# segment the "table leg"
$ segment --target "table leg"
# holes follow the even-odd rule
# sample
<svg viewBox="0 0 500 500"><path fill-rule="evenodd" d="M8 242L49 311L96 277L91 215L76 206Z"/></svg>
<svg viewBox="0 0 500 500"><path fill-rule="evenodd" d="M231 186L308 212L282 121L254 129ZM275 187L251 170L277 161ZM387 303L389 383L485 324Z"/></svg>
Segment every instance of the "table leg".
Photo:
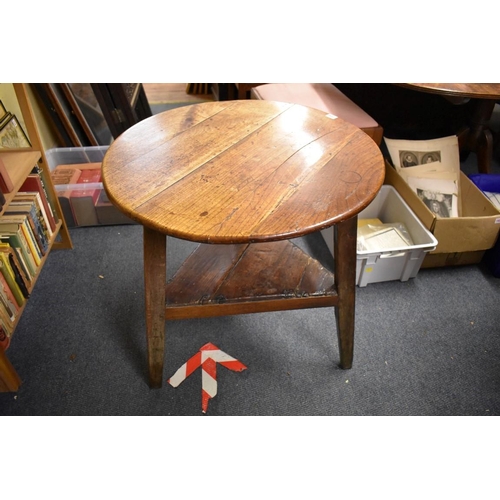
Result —
<svg viewBox="0 0 500 500"><path fill-rule="evenodd" d="M151 388L158 388L162 386L165 340L165 297L166 275L166 236L145 226L143 230L144 250L145 305L146 315L146 328L148 355L149 377L149 384Z"/></svg>
<svg viewBox="0 0 500 500"><path fill-rule="evenodd" d="M488 129L484 129L481 134L478 140L477 154L478 168L479 172L486 174L490 173L491 164L493 157L493 137L492 132Z"/></svg>
<svg viewBox="0 0 500 500"><path fill-rule="evenodd" d="M493 138L490 130L488 124L493 112L495 104L495 100L489 99L478 99L474 101L474 108L467 127L457 133L458 137L460 150L471 151L475 152L477 156L478 166L479 173L489 173L493 152Z"/></svg>
<svg viewBox="0 0 500 500"><path fill-rule="evenodd" d="M0 347L0 392L17 391L21 383L21 381L17 373L7 357L2 347Z"/></svg>
<svg viewBox="0 0 500 500"><path fill-rule="evenodd" d="M355 309L356 265L357 215L336 225L334 233L334 246L335 278L338 296L338 304L335 311L340 357L340 366L344 369L348 369L352 367L353 358L354 336Z"/></svg>

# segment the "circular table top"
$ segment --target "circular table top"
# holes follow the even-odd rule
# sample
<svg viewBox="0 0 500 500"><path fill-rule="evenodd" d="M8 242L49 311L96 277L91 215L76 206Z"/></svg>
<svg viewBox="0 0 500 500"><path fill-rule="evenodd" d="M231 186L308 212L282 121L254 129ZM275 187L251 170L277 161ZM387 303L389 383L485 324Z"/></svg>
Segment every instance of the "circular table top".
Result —
<svg viewBox="0 0 500 500"><path fill-rule="evenodd" d="M320 230L356 215L374 199L384 180L384 162L379 148L363 131L348 123L317 110L294 104L256 100L210 102L177 108L143 120L119 136L108 149L102 164L103 183L109 199L126 215L146 226L174 237L205 243L241 243L282 240L300 236Z"/></svg>
<svg viewBox="0 0 500 500"><path fill-rule="evenodd" d="M445 96L469 98L490 99L500 99L500 84L496 83L405 83L399 85L416 90L431 93L440 94Z"/></svg>

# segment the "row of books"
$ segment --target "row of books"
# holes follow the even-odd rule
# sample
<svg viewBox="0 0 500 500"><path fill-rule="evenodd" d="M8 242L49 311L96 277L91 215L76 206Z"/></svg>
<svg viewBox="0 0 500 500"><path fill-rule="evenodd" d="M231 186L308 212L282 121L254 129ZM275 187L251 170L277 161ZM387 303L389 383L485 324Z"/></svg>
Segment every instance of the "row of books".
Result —
<svg viewBox="0 0 500 500"><path fill-rule="evenodd" d="M68 227L90 226L120 224L129 224L133 222L116 209L108 199L101 183L101 163L87 163L83 164L76 164L58 165L51 173L51 178L54 185L65 220Z"/></svg>
<svg viewBox="0 0 500 500"><path fill-rule="evenodd" d="M29 175L3 212L0 218L0 338L5 337L9 338L12 333L16 319L29 296L43 259L49 250L49 246L57 227L57 219L48 199L38 166Z"/></svg>

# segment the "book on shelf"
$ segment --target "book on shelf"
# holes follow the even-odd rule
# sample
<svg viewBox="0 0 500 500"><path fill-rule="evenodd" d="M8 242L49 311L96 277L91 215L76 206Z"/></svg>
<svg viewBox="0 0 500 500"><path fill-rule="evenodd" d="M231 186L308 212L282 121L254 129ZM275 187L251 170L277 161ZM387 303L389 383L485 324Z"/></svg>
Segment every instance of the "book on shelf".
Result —
<svg viewBox="0 0 500 500"><path fill-rule="evenodd" d="M39 179L40 183L42 189L44 194L44 198L48 201L50 200L50 198L47 191L44 180L44 172L37 163L36 163L31 172L31 175L37 175ZM47 205L48 206L48 210L54 219L56 223L58 222L58 218L52 207L50 202L49 201Z"/></svg>
<svg viewBox="0 0 500 500"><path fill-rule="evenodd" d="M33 232L31 224L29 222L29 217L25 217L21 224L21 228L24 234L24 236L27 242L33 256L36 266L40 266L43 256L43 254L40 248L37 240Z"/></svg>
<svg viewBox="0 0 500 500"><path fill-rule="evenodd" d="M15 279L25 298L30 298L30 283L27 279L23 273L20 263L15 252L11 248L8 255L12 270L13 270Z"/></svg>
<svg viewBox="0 0 500 500"><path fill-rule="evenodd" d="M8 245L12 249L15 254L20 265L23 276L26 281L30 286L36 273L35 268L32 263L28 258L23 249L20 245L19 238L17 234L7 235L9 234L0 234L0 246L4 245Z"/></svg>
<svg viewBox="0 0 500 500"><path fill-rule="evenodd" d="M9 318L8 314L3 307L1 303L0 304L0 338L2 338L1 336L1 332L5 332L4 333L9 340L14 330L14 321L13 321Z"/></svg>
<svg viewBox="0 0 500 500"><path fill-rule="evenodd" d="M0 299L11 320L14 321L20 309L20 308L9 286L2 273L0 273Z"/></svg>
<svg viewBox="0 0 500 500"><path fill-rule="evenodd" d="M47 253L49 246L49 242L43 230L43 228L38 217L36 206L34 201L30 202L18 201L13 200L9 205L4 212L4 216L15 215L24 215L28 221L42 256L43 256Z"/></svg>
<svg viewBox="0 0 500 500"><path fill-rule="evenodd" d="M14 186L6 167L4 163L0 157L0 190L4 193L8 193L13 191L14 190Z"/></svg>
<svg viewBox="0 0 500 500"><path fill-rule="evenodd" d="M4 322L8 329L8 331L13 330L15 321L18 314L14 314L5 300L5 297L2 292L0 288L0 308Z"/></svg>
<svg viewBox="0 0 500 500"><path fill-rule="evenodd" d="M11 333L8 334L1 318L0 319L0 349L1 349L5 352L8 348L10 344L10 337Z"/></svg>
<svg viewBox="0 0 500 500"><path fill-rule="evenodd" d="M48 247L48 243L44 233L36 216L31 209L31 205L21 204L23 205L15 205L11 203L5 214L6 217L20 215L26 219L28 223L37 246L38 252L41 258L47 253ZM26 211L27 207L29 211Z"/></svg>
<svg viewBox="0 0 500 500"><path fill-rule="evenodd" d="M26 241L34 261L36 268L40 265L43 255L39 247L36 239L32 231L31 226L28 221L28 217L24 215L3 215L0 219L0 227L7 228L20 227L25 240Z"/></svg>
<svg viewBox="0 0 500 500"><path fill-rule="evenodd" d="M9 256L8 252L0 251L0 271L5 279L15 299L18 306L23 306L25 302L26 298L17 281L16 280L16 276L10 262Z"/></svg>
<svg viewBox="0 0 500 500"><path fill-rule="evenodd" d="M38 193L39 204L41 202L41 210L48 224L50 235L52 235L56 228L56 221L53 214L53 210L51 208L43 187L40 175L36 174L29 174L21 186L18 192L33 192ZM16 197L21 193L17 193Z"/></svg>
<svg viewBox="0 0 500 500"><path fill-rule="evenodd" d="M18 192L15 196L13 201L16 202L34 203L36 211L36 215L44 234L49 241L54 233L51 227L49 219L46 213L45 208L41 199L40 193L36 192Z"/></svg>
<svg viewBox="0 0 500 500"><path fill-rule="evenodd" d="M13 313L8 303L6 302L5 297L0 288L0 309L3 314L4 322L8 328L8 330L14 329L14 323L17 317L17 313Z"/></svg>
<svg viewBox="0 0 500 500"><path fill-rule="evenodd" d="M20 220L12 222L5 221L3 218L0 218L0 242L9 244L18 254L18 255L23 257L18 259L26 265L27 273L32 279L35 277L38 267L29 245L22 227L24 220Z"/></svg>
<svg viewBox="0 0 500 500"><path fill-rule="evenodd" d="M75 222L77 226L91 226L99 224L95 207L101 188L96 186L101 180L101 170L100 169L86 169L82 171L77 183L78 188L71 190L70 201Z"/></svg>
<svg viewBox="0 0 500 500"><path fill-rule="evenodd" d="M4 253L8 258L15 280L24 297L29 299L30 293L30 281L26 277L24 273L20 262L14 249L8 245L4 244L0 244L0 253Z"/></svg>
<svg viewBox="0 0 500 500"><path fill-rule="evenodd" d="M10 337L14 329L14 325L17 318L19 314L20 309L14 298L14 303L8 296L12 294L8 285L5 289L2 283L3 277L2 273L0 273L0 325L4 331L7 336ZM4 292L8 289L8 293Z"/></svg>

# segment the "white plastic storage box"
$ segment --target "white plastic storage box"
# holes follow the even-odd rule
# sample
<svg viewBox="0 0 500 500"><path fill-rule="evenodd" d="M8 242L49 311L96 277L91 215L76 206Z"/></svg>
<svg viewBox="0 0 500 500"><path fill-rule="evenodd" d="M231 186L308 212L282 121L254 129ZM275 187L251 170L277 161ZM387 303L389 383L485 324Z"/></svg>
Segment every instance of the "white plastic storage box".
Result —
<svg viewBox="0 0 500 500"><path fill-rule="evenodd" d="M85 183L65 184L56 184L54 187L57 195L68 227L128 224L135 223L110 203L103 188L102 182L90 182ZM101 164L109 146L100 146L63 148L54 148L46 151L47 162L51 172L60 165L83 165L88 164L88 168L94 168L89 164Z"/></svg>
<svg viewBox="0 0 500 500"><path fill-rule="evenodd" d="M379 219L384 223L403 223L410 234L414 245L390 248L379 251L357 251L357 260L356 282L358 286L363 287L370 283L398 280L405 281L416 276L427 252L434 250L438 243L436 238L424 226L396 190L391 186L383 185L380 191L369 206L359 213L358 219ZM321 232L330 250L333 255L333 228L327 228Z"/></svg>

